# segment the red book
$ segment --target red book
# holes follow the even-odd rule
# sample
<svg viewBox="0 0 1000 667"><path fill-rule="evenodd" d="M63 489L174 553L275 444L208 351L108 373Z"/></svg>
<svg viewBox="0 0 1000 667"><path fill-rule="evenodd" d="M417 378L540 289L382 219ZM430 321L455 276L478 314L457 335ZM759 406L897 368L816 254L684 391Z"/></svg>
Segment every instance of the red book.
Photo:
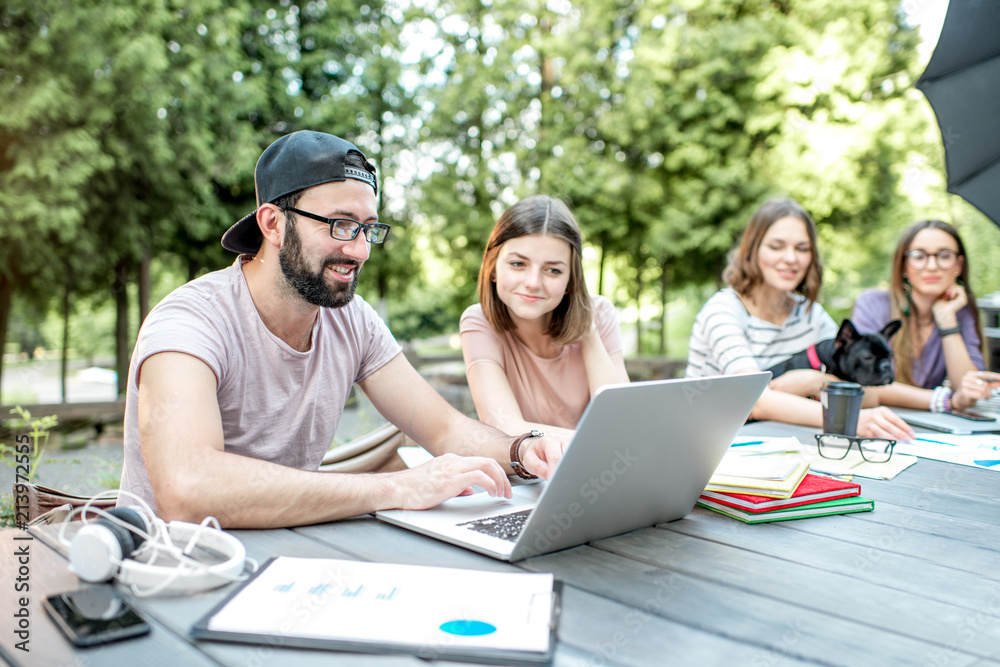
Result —
<svg viewBox="0 0 1000 667"><path fill-rule="evenodd" d="M704 490L701 497L735 508L751 512L764 512L780 508L789 508L860 495L860 484L809 473L802 481L790 497L779 499L765 496Z"/></svg>

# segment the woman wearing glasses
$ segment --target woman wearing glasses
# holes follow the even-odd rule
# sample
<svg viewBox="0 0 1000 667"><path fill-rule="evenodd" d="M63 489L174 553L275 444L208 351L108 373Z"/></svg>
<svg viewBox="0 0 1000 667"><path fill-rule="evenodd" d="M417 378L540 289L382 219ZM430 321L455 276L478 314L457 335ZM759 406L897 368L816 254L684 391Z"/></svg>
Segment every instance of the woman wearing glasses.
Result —
<svg viewBox="0 0 1000 667"><path fill-rule="evenodd" d="M857 298L851 319L860 332L877 331L892 319L901 319L902 327L892 340L895 355L896 383L877 389L881 404L935 411L962 410L971 406L977 399L989 397L1000 376L986 372L981 343L982 333L978 309L968 279L968 263L960 236L954 226L938 220L927 220L913 224L902 234L894 255L889 290L867 290Z"/></svg>
<svg viewBox="0 0 1000 667"><path fill-rule="evenodd" d="M773 199L762 204L752 216L739 244L731 254L723 278L730 285L712 296L696 317L689 345L687 376L694 377L751 372L767 369L816 343L836 336L839 327L816 301L821 286L822 270L816 246L816 227L811 215L792 199ZM837 379L816 369L791 370L772 381L759 400L751 415L753 419L778 421L822 427L822 408L819 402L808 397L817 396L824 382ZM910 439L914 432L902 419L883 406L860 410L857 435L871 438Z"/></svg>
<svg viewBox="0 0 1000 667"><path fill-rule="evenodd" d="M494 227L487 244L478 280L479 304L468 307L461 319L460 330L469 386L480 420L510 434L537 429L560 438L565 448L593 392L604 384L629 382L623 359L621 335L615 308L606 297L589 295L583 276L581 232L574 217L564 202L539 194L522 200L506 210Z"/></svg>

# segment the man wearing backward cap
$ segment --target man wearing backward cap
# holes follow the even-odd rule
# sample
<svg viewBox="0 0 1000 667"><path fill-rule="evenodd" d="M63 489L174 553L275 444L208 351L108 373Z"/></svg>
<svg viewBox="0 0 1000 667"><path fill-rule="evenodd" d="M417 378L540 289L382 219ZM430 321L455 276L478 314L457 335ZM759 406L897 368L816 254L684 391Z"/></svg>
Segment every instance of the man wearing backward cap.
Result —
<svg viewBox="0 0 1000 667"><path fill-rule="evenodd" d="M374 244L383 243L390 227L377 221L375 169L352 143L328 134L303 130L281 137L265 150L255 168L256 211L237 222L222 237L223 246L241 255L231 267L202 277L175 290L152 311L141 328L130 366L125 425L125 459L120 487L144 497L164 518L195 521L212 514L226 526L260 528L311 524L392 508L427 509L478 484L494 496L512 496L507 472L518 459L528 471L547 478L561 457L560 444L545 436L512 437L462 415L441 398L411 366L388 329L366 302L354 294L359 273ZM429 463L402 472L369 474L317 473L317 469L336 432L352 384L357 383L384 417L437 456Z"/></svg>

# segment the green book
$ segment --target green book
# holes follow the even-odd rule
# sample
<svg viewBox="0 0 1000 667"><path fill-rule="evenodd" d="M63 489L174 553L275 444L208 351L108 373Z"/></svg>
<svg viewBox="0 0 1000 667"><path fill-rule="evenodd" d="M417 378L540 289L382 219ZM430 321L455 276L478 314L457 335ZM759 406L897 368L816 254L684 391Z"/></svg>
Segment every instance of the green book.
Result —
<svg viewBox="0 0 1000 667"><path fill-rule="evenodd" d="M856 496L820 502L789 508L782 508L761 512L747 512L712 501L703 497L698 500L697 504L703 507L747 523L759 523L857 512L870 511L874 509L874 502L866 498Z"/></svg>

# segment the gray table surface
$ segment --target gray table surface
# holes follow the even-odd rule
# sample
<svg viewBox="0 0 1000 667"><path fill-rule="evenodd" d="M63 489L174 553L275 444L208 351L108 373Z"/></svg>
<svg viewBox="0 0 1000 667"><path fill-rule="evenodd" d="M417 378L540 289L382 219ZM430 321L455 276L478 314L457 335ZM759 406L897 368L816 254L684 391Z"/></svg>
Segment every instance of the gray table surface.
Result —
<svg viewBox="0 0 1000 667"><path fill-rule="evenodd" d="M1000 476L995 472L922 459L891 482L859 478L863 495L876 500L874 512L750 526L697 507L684 519L513 564L505 563L365 517L290 530L234 531L258 562L277 555L338 558L503 571L551 572L565 585L554 665L904 665L1000 667ZM244 667L267 665L425 665L416 657L363 654L198 641L188 638L191 625L223 598L232 586L193 596L137 600L136 605L153 622L153 632L145 637L77 651L60 635L39 604L43 596L78 587L48 526L26 543L20 530L0 530L0 591L4 619L0 624L0 647L6 660L25 665L228 665ZM16 603L14 545L30 544L30 654L15 650L11 615ZM742 434L795 435L805 442L814 430L771 423L744 426Z"/></svg>

